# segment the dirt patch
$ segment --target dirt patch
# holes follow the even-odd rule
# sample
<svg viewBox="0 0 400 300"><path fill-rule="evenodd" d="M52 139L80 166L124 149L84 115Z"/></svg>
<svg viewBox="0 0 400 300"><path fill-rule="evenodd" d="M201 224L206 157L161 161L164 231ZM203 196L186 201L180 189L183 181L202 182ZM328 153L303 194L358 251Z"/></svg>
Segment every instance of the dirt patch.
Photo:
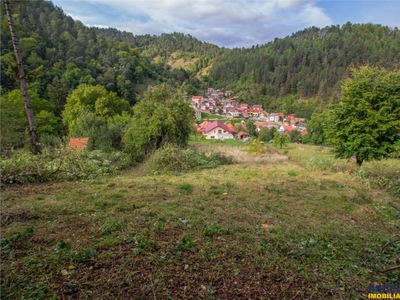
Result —
<svg viewBox="0 0 400 300"><path fill-rule="evenodd" d="M125 245L113 250L111 254L109 249L99 249L97 256L102 256L106 253L110 253L113 257L107 261L93 259L85 266L81 266L73 270L68 270L64 274L60 272L54 279L54 291L65 299L82 299L89 295L95 299L213 299L275 299L288 297L292 299L301 299L300 295L296 295L296 291L302 291L303 295L311 296L313 283L301 277L279 268L269 269L264 269L257 266L249 266L242 258L236 257L233 252L220 257L201 262L197 261L191 252L185 252L179 260L173 258L162 261L153 256L139 256L133 257L130 245Z"/></svg>

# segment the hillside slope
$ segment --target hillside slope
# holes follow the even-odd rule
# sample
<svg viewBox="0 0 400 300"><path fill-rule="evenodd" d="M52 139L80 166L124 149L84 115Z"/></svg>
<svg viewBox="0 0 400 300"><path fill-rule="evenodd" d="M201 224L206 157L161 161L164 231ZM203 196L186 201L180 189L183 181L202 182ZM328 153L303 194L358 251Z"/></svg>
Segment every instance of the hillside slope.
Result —
<svg viewBox="0 0 400 300"><path fill-rule="evenodd" d="M400 251L397 211L389 204L398 200L385 191L369 188L344 170L352 170L345 162L335 161L335 165L344 167L343 172L336 168L327 168L333 159L328 151L315 147L294 144L287 150L293 159L289 161L237 164L178 175L143 175L136 168L117 176L99 178L88 181L22 185L7 188L2 192L1 289L2 299L167 299L358 299L365 298L372 283L400 285L400 270L385 273L379 272L394 265L393 259Z"/></svg>

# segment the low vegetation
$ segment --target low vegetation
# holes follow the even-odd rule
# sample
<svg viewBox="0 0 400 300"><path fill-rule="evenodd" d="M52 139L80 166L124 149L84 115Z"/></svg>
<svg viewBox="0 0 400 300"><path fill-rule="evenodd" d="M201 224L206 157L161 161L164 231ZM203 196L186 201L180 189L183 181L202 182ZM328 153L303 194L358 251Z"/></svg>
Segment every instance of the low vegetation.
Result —
<svg viewBox="0 0 400 300"><path fill-rule="evenodd" d="M364 297L372 283L400 284L400 270L385 271L396 263L392 260L400 253L399 221L397 208L399 198L387 184L371 184L385 177L397 180L400 167L398 160L367 163L353 172L353 162L334 159L329 149L304 145L291 144L274 154L257 154L245 152L246 147L229 147L216 144L222 149L241 150L240 154L249 156L247 163L236 163L189 172L144 173L137 167L125 171L121 174L84 180L5 186L2 191L1 282L1 299L194 299L198 298L209 299L355 299ZM258 155L283 155L286 151L285 160L256 161Z"/></svg>
<svg viewBox="0 0 400 300"><path fill-rule="evenodd" d="M40 155L35 155L31 152L25 149L16 150L9 153L7 158L0 160L1 179L1 183L6 185L10 184L14 184L55 181L69 181L94 178L96 177L114 173L118 170L123 169L132 164L129 156L121 152L107 153L99 151L78 151L70 150L65 147L55 148L45 147Z"/></svg>

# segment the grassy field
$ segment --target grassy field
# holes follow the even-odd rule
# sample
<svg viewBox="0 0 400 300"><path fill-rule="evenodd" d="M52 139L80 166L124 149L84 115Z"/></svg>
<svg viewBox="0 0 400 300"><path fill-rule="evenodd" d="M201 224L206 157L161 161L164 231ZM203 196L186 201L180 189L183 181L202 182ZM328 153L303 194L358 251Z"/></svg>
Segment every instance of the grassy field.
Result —
<svg viewBox="0 0 400 300"><path fill-rule="evenodd" d="M1 299L364 299L371 284L400 284L400 270L380 272L396 264L393 260L400 252L398 211L390 205L399 203L399 198L384 190L372 188L361 179L354 176L354 168L346 162L335 160L328 149L324 148L293 144L279 151L286 159L260 159L242 151L241 155L249 158L238 163L186 174L147 176L137 167L116 176L87 181L21 185L2 189L1 238ZM234 147L224 144L229 154L246 147ZM218 145L200 145L194 140L191 145L213 147Z"/></svg>

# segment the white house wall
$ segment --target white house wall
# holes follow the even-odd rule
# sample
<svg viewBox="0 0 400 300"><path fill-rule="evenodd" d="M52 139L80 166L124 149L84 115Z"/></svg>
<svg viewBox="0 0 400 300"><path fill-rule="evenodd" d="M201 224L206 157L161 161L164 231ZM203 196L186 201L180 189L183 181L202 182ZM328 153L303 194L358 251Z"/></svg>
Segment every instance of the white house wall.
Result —
<svg viewBox="0 0 400 300"><path fill-rule="evenodd" d="M213 129L205 134L206 139L221 139L219 140L228 139L234 139L234 135L218 127L214 129Z"/></svg>

